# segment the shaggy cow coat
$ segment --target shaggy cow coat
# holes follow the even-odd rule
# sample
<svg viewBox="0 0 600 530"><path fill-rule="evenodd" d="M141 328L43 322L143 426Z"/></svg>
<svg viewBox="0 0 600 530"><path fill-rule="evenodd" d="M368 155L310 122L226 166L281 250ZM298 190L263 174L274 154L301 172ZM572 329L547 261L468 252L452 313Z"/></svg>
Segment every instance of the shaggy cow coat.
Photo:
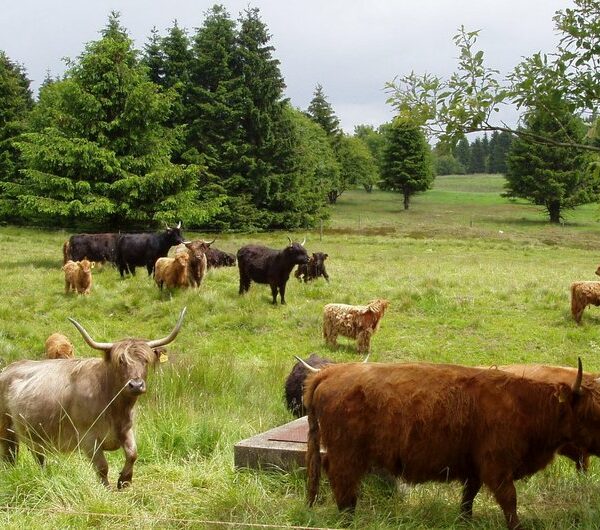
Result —
<svg viewBox="0 0 600 530"><path fill-rule="evenodd" d="M91 269L94 268L95 263L91 262L86 259L77 262L70 260L65 263L62 268L65 276L65 292L68 293L72 291L81 294L88 294L91 292L92 282L92 273Z"/></svg>
<svg viewBox="0 0 600 530"><path fill-rule="evenodd" d="M365 306L359 306L334 303L325 305L323 316L323 336L327 344L333 347L337 347L337 339L338 335L357 340L357 349L359 353L368 353L370 349L370 341L372 336L379 327L380 321L389 305L388 301L384 299L377 299L370 302Z"/></svg>
<svg viewBox="0 0 600 530"><path fill-rule="evenodd" d="M154 280L161 290L166 286L167 288L186 287L189 285L189 254L186 252L181 252L176 254L174 258L165 257L159 258L156 262L154 270Z"/></svg>
<svg viewBox="0 0 600 530"><path fill-rule="evenodd" d="M600 281L579 281L571 283L571 312L574 319L579 325L585 308L589 305L600 306Z"/></svg>
<svg viewBox="0 0 600 530"><path fill-rule="evenodd" d="M370 468L380 468L411 483L431 481L459 481L463 484L462 515L470 519L474 499L483 484L490 490L504 513L507 525L511 530L519 527L514 481L544 468L552 459L555 452L566 443L588 443L596 455L600 447L600 408L594 396L598 391L598 385L582 384L579 374L571 384L542 382L495 370L423 363L405 364L350 363L329 365L307 379L303 402L308 410L309 431L307 457L309 504L314 503L318 489L321 465L321 446L326 449L323 463L339 509L352 509L356 506L359 482Z"/></svg>
<svg viewBox="0 0 600 530"><path fill-rule="evenodd" d="M49 359L65 359L74 357L74 349L72 344L66 336L60 333L53 333L45 340L45 356Z"/></svg>

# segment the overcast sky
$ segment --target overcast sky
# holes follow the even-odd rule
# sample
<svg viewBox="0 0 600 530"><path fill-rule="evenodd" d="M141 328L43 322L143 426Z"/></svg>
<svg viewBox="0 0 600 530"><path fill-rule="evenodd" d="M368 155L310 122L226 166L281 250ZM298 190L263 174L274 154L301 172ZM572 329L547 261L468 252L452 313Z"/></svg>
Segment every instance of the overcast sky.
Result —
<svg viewBox="0 0 600 530"><path fill-rule="evenodd" d="M479 45L485 52L488 65L506 73L523 57L538 51L552 52L557 40L552 17L557 10L573 6L569 0L372 0L231 0L222 2L234 19L247 6L257 7L270 32L287 86L286 94L294 106L306 109L317 83L321 84L344 129L350 133L357 124L379 125L391 119L393 111L385 102L384 84L398 75L414 72L447 75L455 69L457 53L451 38L462 23L469 30L481 29ZM120 11L122 21L140 50L155 25L163 36L174 20L191 32L203 22L205 12L215 1L194 0L3 0L0 18L0 46L11 59L24 65L36 91L48 69L54 76L64 73L64 57L75 58L80 54L85 43L97 39L111 10Z"/></svg>

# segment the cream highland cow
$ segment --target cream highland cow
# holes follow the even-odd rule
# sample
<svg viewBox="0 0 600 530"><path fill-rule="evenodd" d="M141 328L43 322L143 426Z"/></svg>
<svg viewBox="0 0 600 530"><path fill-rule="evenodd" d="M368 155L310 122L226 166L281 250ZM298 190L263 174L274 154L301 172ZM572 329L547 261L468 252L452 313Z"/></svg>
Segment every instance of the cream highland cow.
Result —
<svg viewBox="0 0 600 530"><path fill-rule="evenodd" d="M389 301L382 299L374 299L365 306L333 303L324 306L323 334L326 344L336 347L338 335L357 340L357 349L359 353L368 353L370 349L370 343L371 337L379 327L380 321L389 305Z"/></svg>

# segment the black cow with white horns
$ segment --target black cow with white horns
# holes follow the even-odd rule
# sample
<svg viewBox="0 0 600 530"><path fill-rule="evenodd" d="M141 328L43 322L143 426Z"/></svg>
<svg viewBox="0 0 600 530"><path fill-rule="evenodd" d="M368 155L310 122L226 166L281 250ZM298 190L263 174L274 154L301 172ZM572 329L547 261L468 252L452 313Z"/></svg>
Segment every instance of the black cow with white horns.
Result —
<svg viewBox="0 0 600 530"><path fill-rule="evenodd" d="M185 242L181 232L181 221L177 226L172 228L166 227L165 231L158 233L142 233L124 234L117 240L116 261L121 277L126 273L135 274L135 270L136 266L146 266L149 275L152 274L156 260L161 257L166 257L170 248Z"/></svg>
<svg viewBox="0 0 600 530"><path fill-rule="evenodd" d="M277 304L277 295L279 291L281 305L285 304L285 294L286 284L294 266L307 263L309 258L304 246L305 240L301 243L294 242L288 237L290 244L280 251L260 245L247 245L239 249L237 253L237 258L240 277L239 295L248 291L252 282L270 285L273 299L272 304Z"/></svg>

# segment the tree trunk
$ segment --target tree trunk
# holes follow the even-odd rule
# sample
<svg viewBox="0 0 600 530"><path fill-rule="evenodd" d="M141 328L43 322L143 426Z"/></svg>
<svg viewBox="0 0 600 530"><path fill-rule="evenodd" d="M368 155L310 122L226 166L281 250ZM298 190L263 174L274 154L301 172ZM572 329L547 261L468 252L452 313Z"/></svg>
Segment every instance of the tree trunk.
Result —
<svg viewBox="0 0 600 530"><path fill-rule="evenodd" d="M404 201L403 199L404 209L406 210L410 209L409 208L410 195L409 194L405 192L403 195L404 195Z"/></svg>
<svg viewBox="0 0 600 530"><path fill-rule="evenodd" d="M552 223L560 223L561 219L561 215L560 214L561 210L561 206L559 201L554 201L547 205L547 208L551 224Z"/></svg>
<svg viewBox="0 0 600 530"><path fill-rule="evenodd" d="M371 193L373 189L373 184L363 184L363 186L367 193Z"/></svg>
<svg viewBox="0 0 600 530"><path fill-rule="evenodd" d="M337 190L330 190L327 195L329 204L336 204L338 196Z"/></svg>

